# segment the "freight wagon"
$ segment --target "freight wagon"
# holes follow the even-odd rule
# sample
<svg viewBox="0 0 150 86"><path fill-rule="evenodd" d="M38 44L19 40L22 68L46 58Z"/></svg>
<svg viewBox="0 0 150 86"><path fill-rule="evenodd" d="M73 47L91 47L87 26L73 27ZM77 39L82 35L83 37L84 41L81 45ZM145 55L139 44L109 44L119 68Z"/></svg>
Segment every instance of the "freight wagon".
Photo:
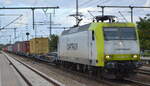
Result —
<svg viewBox="0 0 150 86"><path fill-rule="evenodd" d="M34 55L38 55L47 54L49 52L48 39L49 38L34 38L30 40L30 54Z"/></svg>
<svg viewBox="0 0 150 86"><path fill-rule="evenodd" d="M13 50L12 49L12 45L9 45L7 48L8 51L12 52Z"/></svg>
<svg viewBox="0 0 150 86"><path fill-rule="evenodd" d="M12 47L13 51L11 52L17 54L17 46L15 42Z"/></svg>
<svg viewBox="0 0 150 86"><path fill-rule="evenodd" d="M2 48L2 52L3 51L7 52L7 47L3 47L5 48Z"/></svg>
<svg viewBox="0 0 150 86"><path fill-rule="evenodd" d="M21 45L19 44L22 42L17 42L12 46L13 50L12 52L16 54L19 54L20 52Z"/></svg>
<svg viewBox="0 0 150 86"><path fill-rule="evenodd" d="M24 41L20 43L21 47L20 52L20 54L24 56L28 56L30 51L29 50L29 41Z"/></svg>
<svg viewBox="0 0 150 86"><path fill-rule="evenodd" d="M36 58L40 60L44 60L44 61L48 59L49 58L45 57L46 53L47 55L49 51L49 44L48 46L49 41L48 43L48 38L34 38L30 40L29 45L30 43L30 49L29 47L30 51L29 53L30 57L32 57Z"/></svg>
<svg viewBox="0 0 150 86"><path fill-rule="evenodd" d="M3 50L14 53L18 55L26 56L31 57L37 58L41 59L42 56L43 58L46 53L47 55L49 51L48 38L34 38L28 41L23 41L17 42L14 44L10 46L10 45L5 48L7 49L3 48Z"/></svg>

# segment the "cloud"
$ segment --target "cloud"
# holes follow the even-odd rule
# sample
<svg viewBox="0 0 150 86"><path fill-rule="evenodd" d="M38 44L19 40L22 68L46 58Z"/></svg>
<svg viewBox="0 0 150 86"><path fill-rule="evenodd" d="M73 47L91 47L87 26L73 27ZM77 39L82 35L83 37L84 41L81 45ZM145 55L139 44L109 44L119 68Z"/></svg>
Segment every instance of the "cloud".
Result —
<svg viewBox="0 0 150 86"><path fill-rule="evenodd" d="M27 6L58 6L61 8L57 10L56 11L56 15L52 18L55 23L61 24L61 26L59 27L72 26L77 22L75 22L75 18L69 16L69 14L72 14L76 12L75 7L76 6L75 1L77 0L0 0L0 6L3 7L3 6L8 7L12 6L12 7L16 6L20 7ZM101 8L99 8L95 7L99 4L100 5L131 5L144 6L150 6L150 0L112 0L90 0L92 1L86 0L79 0L79 12L82 12L83 16L84 14L83 21L80 23L83 24L88 23L92 21L92 17L93 16L89 15L88 10L93 11L101 11ZM16 23L14 23L8 27L19 27L18 31L21 30L27 30L30 32L31 36L34 35L34 31L32 29L32 14L31 10L1 10L0 13L10 13L22 14L24 15L20 21L19 20L15 22L23 23L27 23L28 25L28 29L25 28L25 25L22 26L18 24L19 25L13 25ZM120 17L118 11L127 11L121 13L126 17L129 22L130 20L130 14L126 12L130 10L128 9L116 9L106 8L105 10L105 14L108 15L115 15ZM46 17L42 10L36 10L35 13L35 22L40 21L49 21L49 17ZM45 35L49 34L48 31L47 27L49 27L48 25L46 26L36 26L38 34L42 35L47 34ZM6 16L7 17L2 17L0 18L6 21L1 21L1 25L3 26L7 24L16 17L12 17ZM135 21L138 20L138 16L142 16L142 14L139 14L139 12L143 12L141 11L137 11L138 13L135 13ZM1 35L2 33L7 34L12 34L13 30L8 30L4 33L5 32L0 33ZM101 15L101 12L92 12L92 13L94 16ZM53 30L53 33L59 33L62 31L58 30ZM6 43L8 41L3 41L3 43ZM43 31L45 31L46 32L41 32L40 29ZM87 4L83 4L83 3L88 2ZM82 4L84 5L82 7L81 3ZM52 27L56 27L58 26L54 26ZM148 13L148 8L147 11ZM48 12L50 12L49 10ZM101 3L102 2L104 3Z"/></svg>
<svg viewBox="0 0 150 86"><path fill-rule="evenodd" d="M146 0L145 4L143 5L146 7L150 6L150 0ZM149 9L145 8L144 9L145 11L149 11Z"/></svg>
<svg viewBox="0 0 150 86"><path fill-rule="evenodd" d="M2 4L4 6L55 6L59 4L57 3L61 0L0 0L0 4Z"/></svg>
<svg viewBox="0 0 150 86"><path fill-rule="evenodd" d="M4 3L7 4L7 5L12 3L12 1L10 0L5 0Z"/></svg>
<svg viewBox="0 0 150 86"><path fill-rule="evenodd" d="M144 6L150 6L150 0L147 0Z"/></svg>

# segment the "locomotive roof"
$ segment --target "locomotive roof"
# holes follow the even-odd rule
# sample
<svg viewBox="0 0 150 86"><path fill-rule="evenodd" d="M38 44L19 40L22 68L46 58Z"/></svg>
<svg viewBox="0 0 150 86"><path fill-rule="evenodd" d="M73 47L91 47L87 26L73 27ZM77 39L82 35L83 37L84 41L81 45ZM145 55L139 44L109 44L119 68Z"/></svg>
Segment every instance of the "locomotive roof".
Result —
<svg viewBox="0 0 150 86"><path fill-rule="evenodd" d="M68 34L75 33L83 31L87 31L88 30L91 23L88 24L87 24L77 27L72 27L69 29L62 32L62 35L67 35Z"/></svg>

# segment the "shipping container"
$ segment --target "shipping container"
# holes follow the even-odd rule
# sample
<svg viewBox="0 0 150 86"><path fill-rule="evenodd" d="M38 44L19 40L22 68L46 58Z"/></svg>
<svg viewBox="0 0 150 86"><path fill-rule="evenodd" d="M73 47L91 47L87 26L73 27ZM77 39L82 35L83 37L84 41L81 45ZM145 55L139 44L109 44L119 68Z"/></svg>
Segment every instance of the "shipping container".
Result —
<svg viewBox="0 0 150 86"><path fill-rule="evenodd" d="M17 44L18 46L17 51L19 54L21 50L21 46L22 42L18 42Z"/></svg>
<svg viewBox="0 0 150 86"><path fill-rule="evenodd" d="M21 49L21 42L17 42L16 45L17 51L15 52L20 53Z"/></svg>
<svg viewBox="0 0 150 86"><path fill-rule="evenodd" d="M12 45L9 45L7 48L8 51L11 52L12 52Z"/></svg>
<svg viewBox="0 0 150 86"><path fill-rule="evenodd" d="M2 48L3 51L6 52L7 52L7 47Z"/></svg>
<svg viewBox="0 0 150 86"><path fill-rule="evenodd" d="M15 53L19 53L21 50L21 42L16 42L13 47L13 52Z"/></svg>
<svg viewBox="0 0 150 86"><path fill-rule="evenodd" d="M17 46L16 42L13 46L13 53L16 53L17 51Z"/></svg>
<svg viewBox="0 0 150 86"><path fill-rule="evenodd" d="M29 54L29 41L23 41L21 44L21 51L19 51L23 54Z"/></svg>
<svg viewBox="0 0 150 86"><path fill-rule="evenodd" d="M49 51L48 38L34 38L30 40L30 54L37 54L38 55L47 54Z"/></svg>

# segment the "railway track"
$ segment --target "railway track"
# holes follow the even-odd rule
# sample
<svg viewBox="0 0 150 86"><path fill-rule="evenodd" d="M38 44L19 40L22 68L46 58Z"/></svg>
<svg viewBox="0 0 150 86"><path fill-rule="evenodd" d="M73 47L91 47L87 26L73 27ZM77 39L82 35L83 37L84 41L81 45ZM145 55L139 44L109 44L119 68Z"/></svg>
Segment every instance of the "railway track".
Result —
<svg viewBox="0 0 150 86"><path fill-rule="evenodd" d="M123 79L125 80L132 83L136 84L138 86L150 86L150 83L147 83L135 80L127 78Z"/></svg>
<svg viewBox="0 0 150 86"><path fill-rule="evenodd" d="M86 78L97 81L98 82L103 83L109 86L120 86L120 83L115 82L107 80L103 78L93 76L86 74L81 73L76 71L65 69L67 68L61 68L61 70L65 71L78 76L82 76L82 77Z"/></svg>
<svg viewBox="0 0 150 86"><path fill-rule="evenodd" d="M100 83L106 84L103 86L107 85L105 86L120 86L120 83L115 82L111 81L101 78L95 77L96 76L91 76L87 74L82 73L68 69L60 67L56 67L56 65L50 63L50 64L46 62L41 61L37 61L40 63L45 64L54 68L57 69L64 71L64 72L72 74L76 76L80 76L84 78L96 81ZM21 62L19 59L14 57L14 59L15 59ZM32 58L31 60L33 60ZM27 59L27 58L26 57L26 59ZM129 84L129 86L130 86L130 85Z"/></svg>
<svg viewBox="0 0 150 86"><path fill-rule="evenodd" d="M149 70L139 69L138 68L137 73L148 75L150 75L150 71Z"/></svg>
<svg viewBox="0 0 150 86"><path fill-rule="evenodd" d="M136 80L135 78L135 81L132 77L132 79L128 78L123 79L132 83L134 83L140 86L150 86L150 82L143 82L140 80ZM150 75L150 71L148 70L142 69L139 69L135 70L136 73L142 75L143 75L146 76L144 75L149 76Z"/></svg>
<svg viewBox="0 0 150 86"><path fill-rule="evenodd" d="M19 60L15 58L9 56L3 52L3 53L6 57L10 64L11 65L13 66L14 69L18 72L18 73L26 83L29 86L42 86L42 85L40 85L40 83L42 83L42 81L43 81L43 83L45 83L45 84L43 84L43 86L64 86L64 85L57 81L49 77L47 77L46 75L41 72L24 63L24 62L22 62ZM30 79L21 71L21 69L18 68L19 66L16 65L17 62L30 70L29 70L36 74L37 76L43 79L41 81L39 81L39 84L36 83L36 81L33 80L33 79ZM45 81L43 81L44 79ZM37 77L34 77L37 78ZM30 72L29 72L30 73Z"/></svg>
<svg viewBox="0 0 150 86"><path fill-rule="evenodd" d="M83 77L93 79L91 80L96 80L96 81L104 83L110 86L120 86L120 84L123 84L121 86L127 86L125 85L130 86L150 86L150 83L147 83L134 80L127 78L126 78L122 80L117 80L119 81L115 80L111 80L97 77L93 76L95 77L85 74L75 71L64 68L61 68L62 70L70 73L71 72L73 74L78 75ZM141 73L145 74L149 74L150 73L140 72ZM51 65L50 63L51 66L55 67L55 65ZM144 70L142 71L145 71L150 72L150 71Z"/></svg>
<svg viewBox="0 0 150 86"><path fill-rule="evenodd" d="M142 82L127 78L121 81L117 81L113 80L114 81L105 79L95 77L85 74L75 71L71 70L66 69L68 70L65 69L67 68L63 68L55 67L55 65L52 65L46 62L42 62L43 63L49 65L50 65L55 68L58 68L62 70L75 75L84 77L89 79L99 81L97 82L103 83L109 86L121 86L119 85L123 86L127 86L125 85L130 86L150 86L150 84L148 83L146 83ZM18 61L20 61L18 62L25 64L23 62L16 58L13 58ZM41 61L39 61L40 62L41 64Z"/></svg>

